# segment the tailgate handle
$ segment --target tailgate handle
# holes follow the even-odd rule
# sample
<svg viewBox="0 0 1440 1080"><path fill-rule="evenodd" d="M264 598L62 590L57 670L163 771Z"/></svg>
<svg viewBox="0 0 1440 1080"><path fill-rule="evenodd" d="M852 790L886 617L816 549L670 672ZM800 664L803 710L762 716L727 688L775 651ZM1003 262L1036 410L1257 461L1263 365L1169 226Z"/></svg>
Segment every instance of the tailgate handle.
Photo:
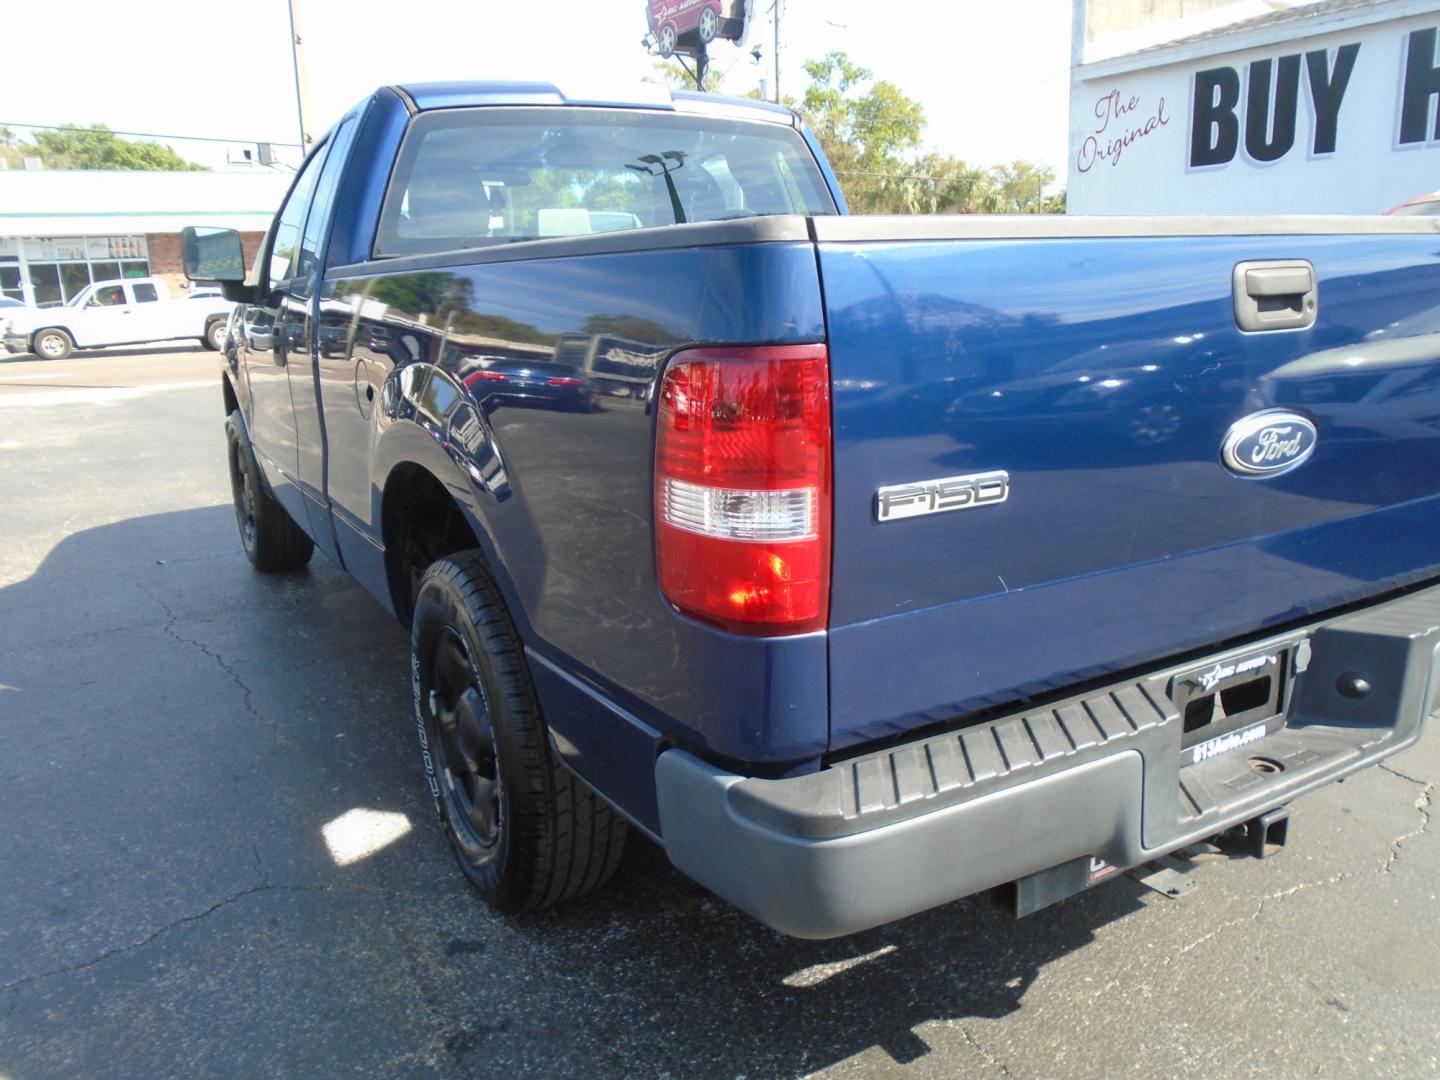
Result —
<svg viewBox="0 0 1440 1080"><path fill-rule="evenodd" d="M1249 332L1308 328L1315 323L1318 311L1318 283L1313 265L1305 260L1240 262L1234 269L1233 282L1235 320L1241 330Z"/></svg>

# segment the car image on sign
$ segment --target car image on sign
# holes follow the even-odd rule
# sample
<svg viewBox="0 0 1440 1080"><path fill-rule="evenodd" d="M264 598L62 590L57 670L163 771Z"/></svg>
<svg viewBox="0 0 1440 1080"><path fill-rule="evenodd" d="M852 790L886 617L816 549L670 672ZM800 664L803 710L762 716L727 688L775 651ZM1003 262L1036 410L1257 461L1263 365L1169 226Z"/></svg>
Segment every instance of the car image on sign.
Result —
<svg viewBox="0 0 1440 1080"><path fill-rule="evenodd" d="M661 56L668 57L679 51L699 51L699 46L707 46L718 37L737 40L743 35L746 0L649 0L647 11L650 28Z"/></svg>

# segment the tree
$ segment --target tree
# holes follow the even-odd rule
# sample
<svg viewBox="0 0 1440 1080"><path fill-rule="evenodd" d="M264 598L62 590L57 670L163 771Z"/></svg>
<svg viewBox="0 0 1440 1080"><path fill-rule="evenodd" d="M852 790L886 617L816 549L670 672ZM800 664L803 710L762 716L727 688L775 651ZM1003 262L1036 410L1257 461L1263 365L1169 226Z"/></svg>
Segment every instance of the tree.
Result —
<svg viewBox="0 0 1440 1080"><path fill-rule="evenodd" d="M11 166L22 166L24 157L39 157L47 169L202 171L207 167L186 160L168 147L152 142L126 140L119 137L101 123L87 127L69 127L52 131L38 130L32 143L15 143L12 136L7 140L0 137L0 152Z"/></svg>
<svg viewBox="0 0 1440 1080"><path fill-rule="evenodd" d="M1063 213L1064 193L1045 195L1046 188L1054 184L1053 169L1023 160L985 170L954 156L935 153L918 154L925 125L925 109L890 81L874 81L872 71L854 62L845 52L834 52L803 65L811 80L800 107L825 152L853 211L865 213Z"/></svg>
<svg viewBox="0 0 1440 1080"><path fill-rule="evenodd" d="M1021 160L1017 160L1006 166L997 166L991 171L995 192L995 209L991 212L1008 213L1034 213L1043 212L1046 203L1045 188L1054 182L1054 170L1048 167Z"/></svg>
<svg viewBox="0 0 1440 1080"><path fill-rule="evenodd" d="M912 170L905 157L919 147L925 122L923 106L906 96L896 84L886 81L873 82L873 71L854 63L845 52L831 52L821 59L808 61L803 66L811 81L800 106L838 177L853 208L862 212L881 212L890 208L896 193L886 179Z"/></svg>

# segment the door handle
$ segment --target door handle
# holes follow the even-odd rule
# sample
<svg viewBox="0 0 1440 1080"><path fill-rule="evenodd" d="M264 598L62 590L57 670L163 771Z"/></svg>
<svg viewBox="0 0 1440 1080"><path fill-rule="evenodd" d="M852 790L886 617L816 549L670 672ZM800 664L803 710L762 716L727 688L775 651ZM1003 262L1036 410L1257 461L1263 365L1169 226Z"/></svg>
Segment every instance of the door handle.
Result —
<svg viewBox="0 0 1440 1080"><path fill-rule="evenodd" d="M1240 329L1249 332L1308 328L1315 323L1318 312L1318 281L1313 265L1305 260L1245 261L1234 268L1232 283L1235 319Z"/></svg>

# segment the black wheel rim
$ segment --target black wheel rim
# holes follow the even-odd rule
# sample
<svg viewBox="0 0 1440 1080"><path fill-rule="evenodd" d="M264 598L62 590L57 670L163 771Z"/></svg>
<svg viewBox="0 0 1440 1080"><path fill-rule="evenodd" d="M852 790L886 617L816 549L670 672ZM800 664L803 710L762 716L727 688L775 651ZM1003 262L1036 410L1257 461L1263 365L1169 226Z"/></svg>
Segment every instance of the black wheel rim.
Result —
<svg viewBox="0 0 1440 1080"><path fill-rule="evenodd" d="M255 521L258 496L257 479L254 475L248 455L237 439L232 439L230 446L230 473L232 485L232 493L237 522L246 551L254 550L256 539L256 526Z"/></svg>
<svg viewBox="0 0 1440 1080"><path fill-rule="evenodd" d="M502 787L492 716L486 695L477 677L465 641L452 627L444 626L433 637L422 696L435 730L443 794L449 806L449 818L461 845L468 849L491 849L497 843L503 822Z"/></svg>

